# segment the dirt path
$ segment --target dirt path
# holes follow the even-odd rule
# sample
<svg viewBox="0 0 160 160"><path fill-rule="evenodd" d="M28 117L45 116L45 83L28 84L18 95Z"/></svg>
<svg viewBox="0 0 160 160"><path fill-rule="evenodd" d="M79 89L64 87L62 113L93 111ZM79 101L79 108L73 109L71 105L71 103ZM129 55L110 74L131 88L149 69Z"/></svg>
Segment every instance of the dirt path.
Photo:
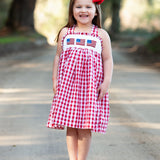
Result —
<svg viewBox="0 0 160 160"><path fill-rule="evenodd" d="M3 160L66 160L68 159L65 137L65 131L56 131L45 127L49 112L52 96L52 83L51 79L52 63L55 54L55 50L50 48L26 52L20 54L7 57L0 60L0 143L0 159ZM87 160L160 160L160 115L160 75L158 71L144 66L139 66L129 59L124 53L117 50L113 50L114 62L114 72L113 79L110 91L110 98L111 116L107 134L105 135L97 134L93 134L93 137L91 149Z"/></svg>

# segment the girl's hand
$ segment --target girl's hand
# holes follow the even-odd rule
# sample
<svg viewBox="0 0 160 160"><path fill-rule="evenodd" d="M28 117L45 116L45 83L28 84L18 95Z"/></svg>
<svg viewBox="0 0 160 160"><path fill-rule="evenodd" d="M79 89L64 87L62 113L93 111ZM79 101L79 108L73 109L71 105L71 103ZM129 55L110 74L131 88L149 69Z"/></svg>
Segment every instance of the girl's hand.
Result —
<svg viewBox="0 0 160 160"><path fill-rule="evenodd" d="M108 86L104 83L100 83L102 84L98 87L97 91L99 94L98 93L99 97L98 95L98 100L101 100L104 96L106 93L108 89Z"/></svg>
<svg viewBox="0 0 160 160"><path fill-rule="evenodd" d="M57 82L55 80L53 83L53 88L54 96L56 93L56 88Z"/></svg>

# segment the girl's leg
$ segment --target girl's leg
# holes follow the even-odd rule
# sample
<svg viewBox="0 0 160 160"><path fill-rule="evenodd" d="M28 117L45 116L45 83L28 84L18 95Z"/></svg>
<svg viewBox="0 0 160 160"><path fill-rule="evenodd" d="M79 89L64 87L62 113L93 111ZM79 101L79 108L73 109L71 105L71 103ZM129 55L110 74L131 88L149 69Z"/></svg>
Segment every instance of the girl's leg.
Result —
<svg viewBox="0 0 160 160"><path fill-rule="evenodd" d="M86 160L89 150L91 142L91 130L89 129L78 129L78 160Z"/></svg>
<svg viewBox="0 0 160 160"><path fill-rule="evenodd" d="M67 146L70 160L77 160L78 148L78 134L77 129L73 128L67 127L67 133L66 137L67 141Z"/></svg>

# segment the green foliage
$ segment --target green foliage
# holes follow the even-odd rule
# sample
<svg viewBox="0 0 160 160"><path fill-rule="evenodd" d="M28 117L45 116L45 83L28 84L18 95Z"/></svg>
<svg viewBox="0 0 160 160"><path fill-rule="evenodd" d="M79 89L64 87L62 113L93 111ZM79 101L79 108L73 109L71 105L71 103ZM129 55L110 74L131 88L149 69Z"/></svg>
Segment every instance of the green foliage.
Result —
<svg viewBox="0 0 160 160"><path fill-rule="evenodd" d="M155 0L147 0L147 1L149 5L153 5L153 1Z"/></svg>
<svg viewBox="0 0 160 160"><path fill-rule="evenodd" d="M151 39L150 39L146 45L148 49L149 50L153 53L158 54L160 54L160 33L159 33L156 35Z"/></svg>
<svg viewBox="0 0 160 160"><path fill-rule="evenodd" d="M152 30L156 29L154 28L156 27L157 29L160 28L158 25L159 24L160 24L160 2L159 0L146 0L150 3L149 4L145 12L144 13L144 14L141 19L142 20L146 20L148 24L149 22L151 27L153 22L156 26L155 27L153 24L153 28Z"/></svg>
<svg viewBox="0 0 160 160"><path fill-rule="evenodd" d="M146 10L145 16L148 20L152 20L151 19L156 17L159 18L160 14L160 8L156 9L150 8L147 12Z"/></svg>
<svg viewBox="0 0 160 160"><path fill-rule="evenodd" d="M142 28L137 28L135 29L127 29L121 32L121 34L126 34L132 36L141 36L151 38L156 34L152 32L150 32Z"/></svg>

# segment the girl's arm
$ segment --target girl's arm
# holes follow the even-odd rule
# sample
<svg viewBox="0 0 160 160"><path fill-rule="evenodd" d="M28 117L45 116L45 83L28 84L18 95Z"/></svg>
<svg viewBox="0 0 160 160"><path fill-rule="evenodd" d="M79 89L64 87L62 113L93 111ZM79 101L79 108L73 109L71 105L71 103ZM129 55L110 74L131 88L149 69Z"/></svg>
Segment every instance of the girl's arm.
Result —
<svg viewBox="0 0 160 160"><path fill-rule="evenodd" d="M113 69L113 64L112 51L110 38L108 34L105 30L101 29L99 29L99 34L102 39L103 43L102 58L103 63L104 75L104 80L102 84L98 90L102 90L101 91L99 98L100 99L102 98L108 89L110 85L112 77Z"/></svg>
<svg viewBox="0 0 160 160"><path fill-rule="evenodd" d="M62 47L61 44L63 36L67 33L67 28L66 27L62 29L59 35L59 37L57 45L57 49L55 57L53 63L52 77L53 85L53 90L56 91L56 84L57 80L58 70L59 58L62 51Z"/></svg>

